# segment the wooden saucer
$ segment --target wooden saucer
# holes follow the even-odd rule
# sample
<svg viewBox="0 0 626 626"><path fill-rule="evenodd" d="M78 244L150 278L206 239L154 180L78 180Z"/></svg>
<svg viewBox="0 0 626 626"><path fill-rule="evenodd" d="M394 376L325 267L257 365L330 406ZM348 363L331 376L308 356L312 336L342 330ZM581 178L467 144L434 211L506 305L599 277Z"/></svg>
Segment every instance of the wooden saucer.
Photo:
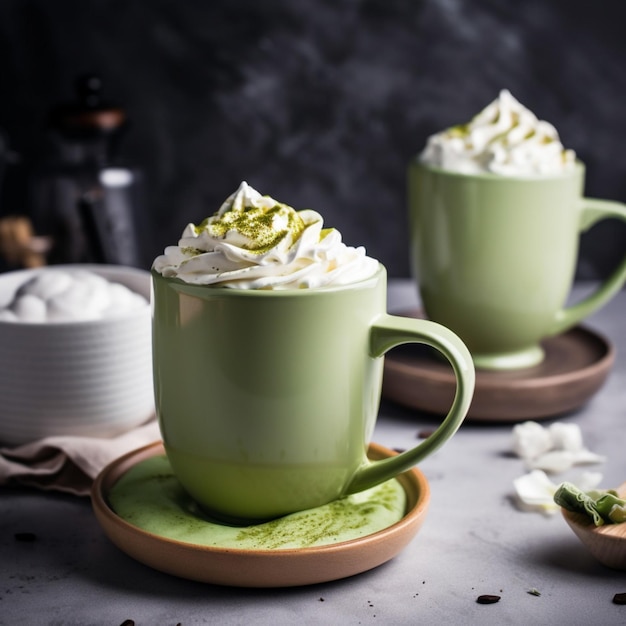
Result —
<svg viewBox="0 0 626 626"><path fill-rule="evenodd" d="M96 479L92 488L92 502L94 513L104 532L117 547L139 562L166 573L200 582L241 587L287 587L321 583L351 576L374 568L398 555L408 544L422 526L430 501L430 486L419 469L414 468L399 475L397 479L406 492L406 513L401 520L379 531L350 540L308 547L287 549L239 549L235 547L217 547L174 539L147 531L120 517L109 504L108 496L115 483L137 464L152 457L165 454L162 444L158 442L126 454L105 467ZM372 459L384 459L397 453L372 442L367 455ZM192 513L182 507L179 512L182 519Z"/></svg>
<svg viewBox="0 0 626 626"><path fill-rule="evenodd" d="M467 416L468 420L499 422L515 422L528 419L540 420L550 418L577 409L589 400L603 385L615 360L615 349L608 340L594 331L578 326L558 336L547 339L542 345L546 355L542 363L527 369L504 371L477 370L474 397ZM455 388L455 380L452 367L437 356L430 347L411 343L391 350L384 359L383 397L408 407L436 414L446 414L452 404ZM424 317L419 310L402 314L414 317Z"/></svg>

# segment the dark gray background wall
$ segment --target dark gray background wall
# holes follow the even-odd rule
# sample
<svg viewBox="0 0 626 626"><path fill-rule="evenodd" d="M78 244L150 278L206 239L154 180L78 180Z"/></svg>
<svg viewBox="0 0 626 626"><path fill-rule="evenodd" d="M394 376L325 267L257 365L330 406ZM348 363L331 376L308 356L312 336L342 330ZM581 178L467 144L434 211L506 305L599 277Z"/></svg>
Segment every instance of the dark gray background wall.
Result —
<svg viewBox="0 0 626 626"><path fill-rule="evenodd" d="M0 0L0 122L23 161L7 173L1 212L19 212L27 167L41 145L45 117L51 106L71 96L74 76L95 70L105 78L107 94L127 106L133 123L124 145L125 156L144 168L148 187L141 227L144 264L177 239L185 223L204 219L244 179L261 191L299 208L314 207L343 232L347 244L361 244L388 266L391 276L408 276L404 175L407 161L422 148L428 135L454 123L465 121L506 88L539 116L555 124L566 146L575 149L588 168L587 194L626 201L626 40L624 34L625 4L620 0L526 0L522 2L487 0ZM583 238L579 277L601 276L617 263L626 249L626 225L612 221L599 226Z"/></svg>

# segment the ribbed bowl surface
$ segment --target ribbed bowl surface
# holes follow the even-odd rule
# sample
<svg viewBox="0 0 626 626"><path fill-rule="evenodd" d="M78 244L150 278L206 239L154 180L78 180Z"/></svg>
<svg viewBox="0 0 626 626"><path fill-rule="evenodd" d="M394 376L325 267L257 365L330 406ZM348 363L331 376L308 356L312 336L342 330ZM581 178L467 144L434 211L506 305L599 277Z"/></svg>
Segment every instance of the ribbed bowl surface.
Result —
<svg viewBox="0 0 626 626"><path fill-rule="evenodd" d="M113 436L146 421L154 412L151 353L151 333L150 306L114 318L92 321L60 323L32 323L0 322L0 443L7 445L15 445L54 435ZM150 299L150 274L142 270L125 267L89 265L71 267L86 269L126 286ZM31 277L33 269L0 275L0 305L11 298L16 288Z"/></svg>

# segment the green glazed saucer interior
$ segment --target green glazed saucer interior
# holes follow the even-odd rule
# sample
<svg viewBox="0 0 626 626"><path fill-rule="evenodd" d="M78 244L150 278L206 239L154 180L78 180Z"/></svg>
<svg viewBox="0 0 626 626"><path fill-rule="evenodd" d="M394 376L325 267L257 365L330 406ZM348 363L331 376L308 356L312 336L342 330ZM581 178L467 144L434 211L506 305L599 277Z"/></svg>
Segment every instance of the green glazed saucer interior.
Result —
<svg viewBox="0 0 626 626"><path fill-rule="evenodd" d="M159 536L196 545L239 549L268 550L300 548L330 544L350 540L380 531L401 520L406 510L406 494L399 482L394 479L366 491L337 500L323 506L292 514L267 522L243 527L229 526L207 517L196 503L184 490L174 475L165 454L143 459L129 470L111 489L108 495L109 504L119 517L131 524Z"/></svg>
<svg viewBox="0 0 626 626"><path fill-rule="evenodd" d="M99 474L92 488L92 506L97 519L108 538L121 550L139 562L165 573L207 583L245 587L283 587L313 584L335 580L363 572L378 566L396 556L414 537L423 523L430 500L429 484L417 467L382 485L323 506L253 526L233 527L209 519L186 493L172 474L161 441L127 454L114 461ZM367 454L373 459L385 458L396 453L372 443Z"/></svg>

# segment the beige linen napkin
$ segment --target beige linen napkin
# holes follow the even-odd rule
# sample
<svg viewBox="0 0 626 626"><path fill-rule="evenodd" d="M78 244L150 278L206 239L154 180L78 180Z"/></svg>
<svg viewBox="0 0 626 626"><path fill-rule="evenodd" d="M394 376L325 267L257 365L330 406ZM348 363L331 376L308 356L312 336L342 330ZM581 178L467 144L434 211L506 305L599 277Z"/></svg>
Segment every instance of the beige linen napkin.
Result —
<svg viewBox="0 0 626 626"><path fill-rule="evenodd" d="M80 495L88 495L93 481L100 471L109 463L123 454L160 440L160 434L157 421L153 419L144 425L113 438L109 439L77 436L59 436L49 437L13 448L5 447L0 449L0 485L18 484L48 490L55 490Z"/></svg>

